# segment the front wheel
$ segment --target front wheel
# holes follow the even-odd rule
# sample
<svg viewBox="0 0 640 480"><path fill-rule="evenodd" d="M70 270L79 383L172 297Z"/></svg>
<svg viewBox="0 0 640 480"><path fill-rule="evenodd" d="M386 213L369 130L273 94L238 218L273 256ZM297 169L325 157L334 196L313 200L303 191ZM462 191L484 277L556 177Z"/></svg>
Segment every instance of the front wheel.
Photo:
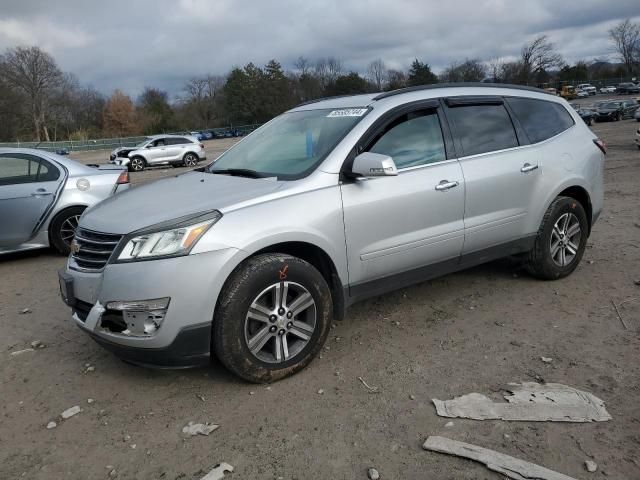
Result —
<svg viewBox="0 0 640 480"><path fill-rule="evenodd" d="M145 161L142 157L135 157L130 160L129 169L132 171L136 171L136 172L144 170L145 166L146 166Z"/></svg>
<svg viewBox="0 0 640 480"><path fill-rule="evenodd" d="M552 202L544 216L535 240L534 247L529 253L525 264L529 273L536 277L549 280L562 278L573 272L579 263L586 247L588 232L588 222L584 207L576 200L569 197L558 197Z"/></svg>
<svg viewBox="0 0 640 480"><path fill-rule="evenodd" d="M321 349L328 335L332 312L332 302L329 287L320 272L309 263L296 257L283 254L262 254L248 259L235 270L227 281L220 296L213 322L213 349L217 357L230 371L251 382L264 383L275 381L294 374L308 365Z"/></svg>
<svg viewBox="0 0 640 480"><path fill-rule="evenodd" d="M86 207L73 207L62 211L55 216L51 222L49 230L50 240L51 244L63 255L69 255L71 243L75 235L79 220L85 208Z"/></svg>

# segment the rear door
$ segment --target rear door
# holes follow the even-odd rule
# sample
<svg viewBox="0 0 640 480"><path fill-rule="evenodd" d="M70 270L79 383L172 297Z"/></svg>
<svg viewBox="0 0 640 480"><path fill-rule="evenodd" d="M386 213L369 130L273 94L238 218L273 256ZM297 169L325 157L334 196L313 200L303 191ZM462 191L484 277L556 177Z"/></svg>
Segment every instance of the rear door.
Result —
<svg viewBox="0 0 640 480"><path fill-rule="evenodd" d="M345 182L341 184L351 296L364 296L389 289L389 281L396 287L417 281L426 275L424 267L447 260L458 261L463 243L464 181L461 168L451 148L447 151L445 144L451 145L448 130L444 132L437 102L402 109L388 115L369 131L356 148L358 153L366 151L388 155L392 157L398 169L398 175Z"/></svg>
<svg viewBox="0 0 640 480"><path fill-rule="evenodd" d="M1 153L0 158L0 246L5 247L16 246L31 239L55 202L59 189L65 178L65 172L51 162L35 155L20 153Z"/></svg>
<svg viewBox="0 0 640 480"><path fill-rule="evenodd" d="M502 97L454 97L446 100L446 113L452 128L460 163L464 174L466 190L464 223L465 235L463 254L469 254L520 239L532 232L527 232L526 217L531 210L542 173L536 149L519 146L530 142L524 138L519 139L514 124Z"/></svg>

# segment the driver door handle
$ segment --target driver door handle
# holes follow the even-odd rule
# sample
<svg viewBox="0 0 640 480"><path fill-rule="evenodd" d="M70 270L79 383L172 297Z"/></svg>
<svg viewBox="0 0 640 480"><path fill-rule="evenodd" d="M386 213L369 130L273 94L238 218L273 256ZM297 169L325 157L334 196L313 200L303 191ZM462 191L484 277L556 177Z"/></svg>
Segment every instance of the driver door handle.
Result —
<svg viewBox="0 0 640 480"><path fill-rule="evenodd" d="M41 189L37 189L35 192L31 193L31 196L38 197L40 196L53 195L53 192L49 192L44 189L40 188Z"/></svg>
<svg viewBox="0 0 640 480"><path fill-rule="evenodd" d="M538 164L532 165L528 163L525 163L520 170L523 173L527 173L532 171L538 169Z"/></svg>
<svg viewBox="0 0 640 480"><path fill-rule="evenodd" d="M442 180L440 183L435 186L435 190L440 191L445 191L453 188L458 186L460 182L454 181Z"/></svg>

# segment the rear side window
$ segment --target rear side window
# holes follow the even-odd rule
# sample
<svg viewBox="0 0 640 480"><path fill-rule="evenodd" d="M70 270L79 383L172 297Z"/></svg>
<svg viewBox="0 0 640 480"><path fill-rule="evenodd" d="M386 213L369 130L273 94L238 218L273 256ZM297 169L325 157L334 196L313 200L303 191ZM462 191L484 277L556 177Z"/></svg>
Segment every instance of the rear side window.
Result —
<svg viewBox="0 0 640 480"><path fill-rule="evenodd" d="M0 154L0 185L10 185L41 182L54 181L58 179L60 175L59 170L54 166L48 162L36 156L27 154Z"/></svg>
<svg viewBox="0 0 640 480"><path fill-rule="evenodd" d="M193 143L191 141L186 138L180 137L172 137L164 139L166 140L167 145L177 145Z"/></svg>
<svg viewBox="0 0 640 480"><path fill-rule="evenodd" d="M513 97L506 100L520 122L526 133L532 143L537 143L552 137L564 131L574 125L573 119L564 107L558 103L541 100L526 98L517 98Z"/></svg>
<svg viewBox="0 0 640 480"><path fill-rule="evenodd" d="M497 105L470 105L450 107L447 113L455 126L456 135L461 143L464 156L474 155L494 151L517 147L518 141L514 127L507 111L503 104Z"/></svg>

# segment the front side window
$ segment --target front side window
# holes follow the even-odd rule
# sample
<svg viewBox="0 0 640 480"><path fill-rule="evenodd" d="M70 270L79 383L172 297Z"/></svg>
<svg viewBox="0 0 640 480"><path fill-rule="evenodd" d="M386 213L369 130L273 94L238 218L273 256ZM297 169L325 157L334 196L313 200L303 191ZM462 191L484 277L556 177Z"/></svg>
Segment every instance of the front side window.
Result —
<svg viewBox="0 0 640 480"><path fill-rule="evenodd" d="M57 180L60 174L59 170L48 162L33 155L25 154L0 154L0 185L10 185L51 181Z"/></svg>
<svg viewBox="0 0 640 480"><path fill-rule="evenodd" d="M446 159L444 142L438 116L433 110L423 110L405 114L391 122L375 140L369 151L390 156L394 161L398 169L438 162Z"/></svg>
<svg viewBox="0 0 640 480"><path fill-rule="evenodd" d="M508 113L502 104L496 105L469 105L450 107L448 113L455 126L456 135L459 139L465 156L473 155L516 147L518 146L518 140L512 123Z"/></svg>
<svg viewBox="0 0 640 480"><path fill-rule="evenodd" d="M220 157L207 170L212 173L234 170L253 170L257 176L268 177L277 177L284 180L299 178L309 173L318 166L344 136L356 125L367 112L365 108L351 108L349 109L323 109L293 112L282 114L254 132Z"/></svg>
<svg viewBox="0 0 640 480"><path fill-rule="evenodd" d="M532 143L536 143L552 137L566 130L574 124L573 119L563 106L555 102L528 98L523 98L514 97L506 99Z"/></svg>

